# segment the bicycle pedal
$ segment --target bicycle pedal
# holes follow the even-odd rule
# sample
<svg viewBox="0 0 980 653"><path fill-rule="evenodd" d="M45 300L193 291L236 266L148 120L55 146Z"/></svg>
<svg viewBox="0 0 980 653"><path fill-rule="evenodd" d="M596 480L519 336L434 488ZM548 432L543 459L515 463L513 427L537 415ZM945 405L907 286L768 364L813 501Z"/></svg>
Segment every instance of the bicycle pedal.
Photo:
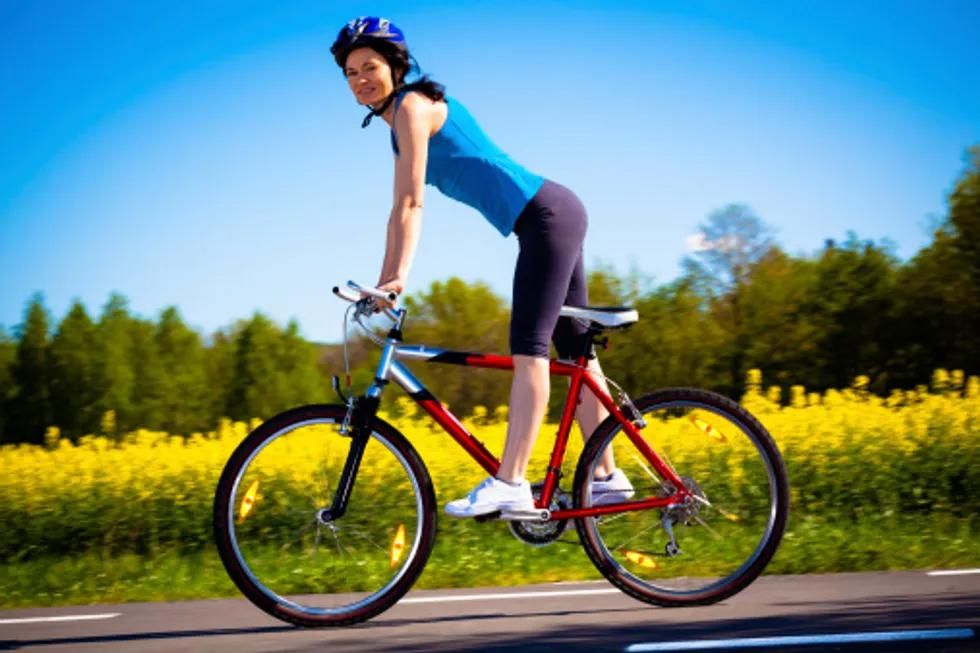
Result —
<svg viewBox="0 0 980 653"><path fill-rule="evenodd" d="M545 522L550 519L550 511L546 509L534 509L530 510L504 510L500 512L498 519L508 521L526 521Z"/></svg>

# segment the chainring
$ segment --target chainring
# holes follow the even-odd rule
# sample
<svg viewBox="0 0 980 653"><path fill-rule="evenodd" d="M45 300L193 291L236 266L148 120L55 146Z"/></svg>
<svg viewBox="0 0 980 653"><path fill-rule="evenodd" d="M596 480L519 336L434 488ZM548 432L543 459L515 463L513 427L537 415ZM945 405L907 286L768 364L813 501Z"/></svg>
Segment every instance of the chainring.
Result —
<svg viewBox="0 0 980 653"><path fill-rule="evenodd" d="M512 535L518 539L532 546L539 547L552 543L562 535L568 526L568 520L536 521L509 521L508 525ZM553 512L557 510L568 510L572 508L571 496L560 488L556 488L549 509ZM531 486L532 495L536 501L540 498L543 483L538 483Z"/></svg>

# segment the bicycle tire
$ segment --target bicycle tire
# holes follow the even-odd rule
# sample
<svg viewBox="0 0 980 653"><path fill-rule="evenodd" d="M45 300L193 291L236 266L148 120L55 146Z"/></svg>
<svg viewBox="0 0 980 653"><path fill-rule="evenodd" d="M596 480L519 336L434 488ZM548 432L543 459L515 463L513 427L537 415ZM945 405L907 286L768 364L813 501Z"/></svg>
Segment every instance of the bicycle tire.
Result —
<svg viewBox="0 0 980 653"><path fill-rule="evenodd" d="M578 519L576 525L582 545L593 564L615 586L635 599L664 607L677 607L712 604L738 593L759 576L774 555L785 530L789 511L789 484L785 464L772 437L757 419L731 399L709 391L685 388L669 388L645 395L633 403L647 422L640 434L662 458L670 442L666 434L672 430L691 437L689 442L676 435L678 451L685 446L688 464L702 466L697 480L682 466L666 461L690 489L694 487L705 501L692 514L666 511L658 508ZM596 429L579 458L573 489L573 502L576 508L592 506L591 483L604 451L613 442L618 465L632 447L620 423L610 416ZM754 470L764 469L767 482L766 492L750 486L743 499L727 497L736 495L735 483L721 478L720 461L732 466L732 460L743 461L731 467L733 477L738 475L737 467L750 466ZM606 522L626 533L621 539L641 537L656 540L657 525L649 526L656 511L665 551L640 551L605 541L602 531ZM660 482L659 497L668 496L669 488L641 460L634 466L634 474L654 477L651 490ZM690 571L702 562L680 559L685 553L684 537L691 541L693 533L696 554L712 572ZM712 503L714 495L739 504L743 511L726 509ZM681 538L672 545L663 521ZM708 473L703 459L715 456L715 469ZM716 520L711 525L698 511L702 509ZM646 497L639 488L627 501ZM650 443L662 430L664 442ZM731 566L732 571L716 579L712 574L720 574ZM628 517L617 527L614 518ZM713 438L698 439L698 431ZM717 452L727 448L727 458ZM676 416L689 418L672 423ZM732 453L738 440L738 456ZM684 571L671 572L671 566Z"/></svg>
<svg viewBox="0 0 980 653"><path fill-rule="evenodd" d="M278 619L304 627L344 626L368 620L394 605L412 586L424 568L434 544L437 511L431 478L418 454L401 433L378 417L371 422L369 438L345 515L327 523L316 520L320 509L330 506L335 488L330 486L331 477L352 438L337 433L348 409L341 405L310 405L289 410L264 422L244 438L228 460L215 490L213 524L217 548L227 573L244 596L262 610ZM390 546L390 571L385 571L382 556L385 521L394 509L401 510L402 521ZM320 501L307 509L301 500L308 497L312 486ZM384 503L380 494L397 492L398 502ZM288 565L307 567L308 580ZM290 533L293 539L277 547L283 533ZM326 543L321 547L321 539L336 546L336 555ZM385 472L384 483L368 476L377 476ZM310 456L294 456L296 447ZM385 581L379 589L370 584ZM374 581L376 572L383 581Z"/></svg>

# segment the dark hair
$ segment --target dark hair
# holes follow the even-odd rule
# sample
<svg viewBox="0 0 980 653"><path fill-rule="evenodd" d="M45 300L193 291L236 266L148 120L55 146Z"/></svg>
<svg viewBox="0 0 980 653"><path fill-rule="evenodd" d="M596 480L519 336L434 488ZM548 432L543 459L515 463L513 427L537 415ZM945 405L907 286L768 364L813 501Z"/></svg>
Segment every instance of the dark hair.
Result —
<svg viewBox="0 0 980 653"><path fill-rule="evenodd" d="M370 48L383 57L391 68L394 76L393 80L396 91L418 91L433 101L442 101L445 97L445 87L424 75L417 80L407 84L404 83L406 77L413 67L412 63L415 59L407 51L383 39L362 37L348 48L335 54L335 61L343 72L346 67L346 62L349 55L353 50L363 47Z"/></svg>

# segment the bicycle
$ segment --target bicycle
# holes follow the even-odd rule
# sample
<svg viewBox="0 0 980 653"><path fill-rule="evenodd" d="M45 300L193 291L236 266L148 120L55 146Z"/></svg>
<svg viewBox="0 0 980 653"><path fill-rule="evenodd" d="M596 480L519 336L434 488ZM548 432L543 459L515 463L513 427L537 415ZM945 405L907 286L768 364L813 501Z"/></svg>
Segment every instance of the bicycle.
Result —
<svg viewBox="0 0 980 653"><path fill-rule="evenodd" d="M362 396L345 395L336 376L332 382L342 404L300 406L263 422L244 439L229 458L216 488L213 515L217 547L228 574L246 597L270 615L303 627L340 626L366 621L391 607L408 591L423 570L434 544L437 508L432 481L419 453L399 431L376 415L383 388L393 380L489 474L494 475L500 463L476 437L412 375L402 360L513 370L512 357L403 345L402 328L407 312L375 301L395 297L350 282L333 293L351 303L345 314L345 361L350 379L346 347L349 315L382 349L374 382ZM568 377L571 382L545 478L533 486L536 508L533 514L485 516L478 521L506 520L515 536L533 546L554 542L574 522L582 546L599 572L620 590L641 601L665 607L713 604L746 588L768 565L784 533L790 504L786 467L772 438L756 419L730 398L690 387L659 390L633 401L616 384L618 402L601 389L585 365L595 346L604 343L604 331L625 328L639 319L633 308L563 308L561 314L588 324L588 338L575 360L551 359L551 375ZM560 488L559 481L577 399L584 387L596 395L610 414L587 440L577 464L570 492ZM634 495L611 501L593 495L592 480L609 447L617 465L633 480ZM380 312L393 323L384 340L373 333L362 320ZM367 463L371 473L359 474Z"/></svg>

